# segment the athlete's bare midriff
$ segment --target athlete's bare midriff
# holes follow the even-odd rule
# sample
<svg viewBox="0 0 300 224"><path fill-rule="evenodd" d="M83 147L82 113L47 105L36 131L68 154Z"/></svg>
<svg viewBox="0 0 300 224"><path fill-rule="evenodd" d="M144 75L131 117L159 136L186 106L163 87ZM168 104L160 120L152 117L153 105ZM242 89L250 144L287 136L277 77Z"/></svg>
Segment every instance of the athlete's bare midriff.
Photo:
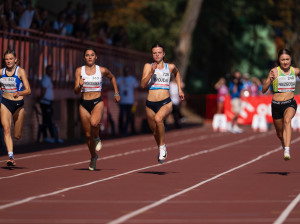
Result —
<svg viewBox="0 0 300 224"><path fill-rule="evenodd" d="M149 90L148 96L147 99L149 101L155 102L157 101L161 101L169 97L170 96L169 92L170 91L165 89L161 89L159 90Z"/></svg>
<svg viewBox="0 0 300 224"><path fill-rule="evenodd" d="M273 96L273 100L280 102L282 101L286 101L293 98L294 96L294 92L286 92L282 93L274 93Z"/></svg>
<svg viewBox="0 0 300 224"><path fill-rule="evenodd" d="M101 97L101 92L83 92L82 95L82 99L85 100L91 100Z"/></svg>

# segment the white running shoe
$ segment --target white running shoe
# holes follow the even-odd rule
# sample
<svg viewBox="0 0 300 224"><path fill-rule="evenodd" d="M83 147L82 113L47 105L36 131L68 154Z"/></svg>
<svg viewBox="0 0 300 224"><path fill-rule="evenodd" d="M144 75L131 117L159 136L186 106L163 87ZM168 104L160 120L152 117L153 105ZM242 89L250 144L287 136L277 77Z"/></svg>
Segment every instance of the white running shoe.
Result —
<svg viewBox="0 0 300 224"><path fill-rule="evenodd" d="M244 131L236 125L234 127L233 125L232 132L235 133L241 133Z"/></svg>
<svg viewBox="0 0 300 224"><path fill-rule="evenodd" d="M102 148L102 143L100 137L98 137L95 141L95 145L96 145L95 149L96 151L100 151Z"/></svg>
<svg viewBox="0 0 300 224"><path fill-rule="evenodd" d="M167 156L167 151L165 146L163 149L159 149L158 162L162 164L163 164Z"/></svg>
<svg viewBox="0 0 300 224"><path fill-rule="evenodd" d="M284 160L289 160L292 158L290 156L290 152L287 150L285 150L284 153Z"/></svg>

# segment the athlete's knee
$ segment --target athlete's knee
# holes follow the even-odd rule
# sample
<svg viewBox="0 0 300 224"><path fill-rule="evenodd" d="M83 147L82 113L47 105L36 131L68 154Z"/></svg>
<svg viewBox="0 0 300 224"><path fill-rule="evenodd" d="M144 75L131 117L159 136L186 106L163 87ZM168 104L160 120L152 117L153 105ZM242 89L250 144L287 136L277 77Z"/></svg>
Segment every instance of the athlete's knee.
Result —
<svg viewBox="0 0 300 224"><path fill-rule="evenodd" d="M99 121L95 121L91 120L90 124L92 128L95 128L99 126Z"/></svg>
<svg viewBox="0 0 300 224"><path fill-rule="evenodd" d="M289 117L285 117L284 120L284 125L287 126L287 125L291 125L291 118Z"/></svg>
<svg viewBox="0 0 300 224"><path fill-rule="evenodd" d="M163 122L163 118L161 116L157 115L155 117L155 123L158 124L162 123Z"/></svg>
<svg viewBox="0 0 300 224"><path fill-rule="evenodd" d="M21 138L21 134L15 134L14 137L16 140L20 140Z"/></svg>
<svg viewBox="0 0 300 224"><path fill-rule="evenodd" d="M4 135L11 135L11 128L8 126L3 126L3 131Z"/></svg>

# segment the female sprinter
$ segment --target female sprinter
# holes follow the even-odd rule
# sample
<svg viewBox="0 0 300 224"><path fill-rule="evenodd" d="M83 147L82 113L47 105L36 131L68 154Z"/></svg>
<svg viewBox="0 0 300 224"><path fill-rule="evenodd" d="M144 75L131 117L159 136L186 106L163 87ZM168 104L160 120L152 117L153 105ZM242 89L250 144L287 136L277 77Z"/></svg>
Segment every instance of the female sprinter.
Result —
<svg viewBox="0 0 300 224"><path fill-rule="evenodd" d="M99 135L99 128L103 113L104 105L101 95L102 83L102 77L104 76L110 79L113 86L115 92L114 96L116 102L119 102L120 98L115 77L107 68L99 66L95 64L97 57L95 49L91 47L84 49L84 57L85 65L77 68L75 72L75 85L74 90L75 94L81 93L81 97L79 109L80 116L82 125L85 133L86 139L87 144L91 155L91 161L89 165L89 170L96 170L96 163L98 156L96 152L101 150L102 146L101 141Z"/></svg>
<svg viewBox="0 0 300 224"><path fill-rule="evenodd" d="M290 145L291 141L292 133L291 121L295 114L297 110L297 104L294 98L294 94L296 83L296 76L299 76L300 70L291 66L292 59L291 52L287 49L281 49L278 54L278 67L273 68L270 72L267 79L262 88L262 92L264 93L268 91L271 84L272 84L274 93L271 106L272 108L272 113L273 121L277 134L277 136L280 140L284 149L284 159L289 161L290 157Z"/></svg>
<svg viewBox="0 0 300 224"><path fill-rule="evenodd" d="M1 103L1 122L3 127L4 133L4 139L8 153L9 158L7 161L7 166L16 166L13 151L13 142L11 134L11 127L12 121L14 124L14 136L18 141L21 137L21 135L25 113L24 108L24 101L23 96L30 95L31 93L31 89L27 77L25 70L17 65L18 60L17 60L15 50L7 50L4 54L5 67L0 70L1 77L0 81L1 83L1 87L3 91L3 95Z"/></svg>
<svg viewBox="0 0 300 224"><path fill-rule="evenodd" d="M175 79L178 87L178 91L180 99L183 100L184 98L184 94L181 88L181 79L180 74L178 70L174 64L165 63L164 60L165 54L163 46L159 44L155 44L152 48L152 54L154 62L150 64L148 63L144 64L143 74L141 82L141 87L144 88L149 87L149 91L146 102L146 114L149 126L152 131L158 147L158 162L162 164L167 156L167 152L165 142L165 134L164 119L171 113L172 109L172 103L170 97L169 90L169 86L171 74L175 74Z"/></svg>

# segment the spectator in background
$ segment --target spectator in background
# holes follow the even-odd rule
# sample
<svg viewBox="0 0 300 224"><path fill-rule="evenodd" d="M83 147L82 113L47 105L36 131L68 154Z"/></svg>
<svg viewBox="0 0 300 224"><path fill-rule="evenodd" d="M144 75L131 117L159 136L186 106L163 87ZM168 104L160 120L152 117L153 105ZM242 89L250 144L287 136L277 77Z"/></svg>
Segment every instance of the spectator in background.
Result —
<svg viewBox="0 0 300 224"><path fill-rule="evenodd" d="M261 84L260 80L256 77L252 77L251 80L251 84L249 89L250 91L250 96L258 96L259 94L259 89L261 85Z"/></svg>
<svg viewBox="0 0 300 224"><path fill-rule="evenodd" d="M53 85L51 77L52 77L53 71L53 66L49 64L46 68L46 73L43 77L41 81L41 94L40 105L42 113L43 133L43 138L44 142L54 143L57 142L62 143L63 141L62 140L58 138L58 131L53 119L53 110L52 106L53 102ZM48 138L47 135L47 129L48 129L52 138Z"/></svg>
<svg viewBox="0 0 300 224"><path fill-rule="evenodd" d="M15 27L16 25L15 18L16 20L15 14L12 7L12 0L5 0L4 3L4 5L2 5L2 9L3 9L1 14L1 18L3 30L7 30L8 31Z"/></svg>
<svg viewBox="0 0 300 224"><path fill-rule="evenodd" d="M73 16L75 16L76 19L76 16L73 8L74 6L74 2L72 1L68 1L66 8L65 7L64 11L66 15L66 19L68 20Z"/></svg>
<svg viewBox="0 0 300 224"><path fill-rule="evenodd" d="M124 27L119 27L118 32L114 35L113 40L113 45L119 47L123 47L125 48L129 46L128 36L127 35L126 31Z"/></svg>
<svg viewBox="0 0 300 224"><path fill-rule="evenodd" d="M53 26L53 31L57 34L59 34L65 36L67 35L66 22L66 15L64 11L61 11L58 15L58 17L56 21L54 21Z"/></svg>
<svg viewBox="0 0 300 224"><path fill-rule="evenodd" d="M170 96L172 103L172 113L174 121L175 127L177 128L181 128L181 124L180 123L184 118L181 112L181 100L179 96L177 83L174 77L171 78L169 89L170 95ZM184 84L182 81L181 87L182 89L184 88Z"/></svg>
<svg viewBox="0 0 300 224"><path fill-rule="evenodd" d="M85 21L83 15L79 15L77 18L77 22L76 22L74 27L73 36L77 38L84 39L86 38L87 29Z"/></svg>
<svg viewBox="0 0 300 224"><path fill-rule="evenodd" d="M251 82L249 73L245 73L242 75L241 82L243 83L242 96L249 97L250 95L251 90L250 90L252 82Z"/></svg>
<svg viewBox="0 0 300 224"><path fill-rule="evenodd" d="M229 94L228 86L227 88L226 83L226 79L222 77L221 77L215 85L216 86L214 86L217 91L217 114L221 114L223 113L225 97Z"/></svg>
<svg viewBox="0 0 300 224"><path fill-rule="evenodd" d="M66 31L68 36L72 36L74 31L74 27L76 22L76 16L73 14L68 17L67 18L66 27L65 25Z"/></svg>
<svg viewBox="0 0 300 224"><path fill-rule="evenodd" d="M32 0L26 0L25 8L21 9L19 20L19 25L20 27L28 29L31 28L32 23L33 19L36 19L34 20L39 21L39 15L36 9L34 8L32 4Z"/></svg>
<svg viewBox="0 0 300 224"><path fill-rule="evenodd" d="M135 77L131 75L129 75L129 69L126 65L123 69L123 76L118 77L117 79L117 83L121 98L119 102L120 111L119 112L119 134L126 136L128 135L128 127L130 123L132 118L131 114L133 106L135 102L135 90L138 86L138 83ZM133 130L130 131L133 132ZM125 122L124 120L125 117Z"/></svg>
<svg viewBox="0 0 300 224"><path fill-rule="evenodd" d="M229 85L229 89L231 97L231 102L232 110L234 114L234 116L231 123L231 127L228 129L234 133L242 133L243 131L238 125L237 119L238 121L239 114L241 110L241 94L244 87L241 79L242 77L241 73L239 71L235 71L233 75L233 78Z"/></svg>
<svg viewBox="0 0 300 224"><path fill-rule="evenodd" d="M265 93L262 92L262 88L265 83L267 80L267 78L263 78L261 82L261 84L259 88L259 91L261 95L269 95L273 93L272 89L272 85L270 85L268 89L267 89Z"/></svg>

